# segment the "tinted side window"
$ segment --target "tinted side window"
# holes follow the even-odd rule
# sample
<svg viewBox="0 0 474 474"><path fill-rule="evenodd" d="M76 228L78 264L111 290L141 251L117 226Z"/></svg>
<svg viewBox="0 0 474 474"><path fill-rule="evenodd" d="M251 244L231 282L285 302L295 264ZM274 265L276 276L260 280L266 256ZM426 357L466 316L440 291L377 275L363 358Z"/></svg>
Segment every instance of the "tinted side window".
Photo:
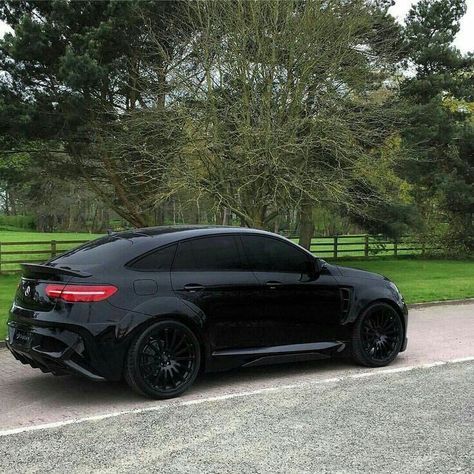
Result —
<svg viewBox="0 0 474 474"><path fill-rule="evenodd" d="M248 257L251 268L257 271L304 273L308 269L307 264L309 257L303 252L289 244L270 237L242 235L242 240L245 251Z"/></svg>
<svg viewBox="0 0 474 474"><path fill-rule="evenodd" d="M130 267L137 270L150 271L164 272L169 271L176 249L177 245L172 245L167 247L159 249L153 252L148 254L131 264Z"/></svg>
<svg viewBox="0 0 474 474"><path fill-rule="evenodd" d="M215 236L180 242L177 251L173 266L173 271L195 270L202 271L206 271L237 270L242 268L239 253L234 236Z"/></svg>

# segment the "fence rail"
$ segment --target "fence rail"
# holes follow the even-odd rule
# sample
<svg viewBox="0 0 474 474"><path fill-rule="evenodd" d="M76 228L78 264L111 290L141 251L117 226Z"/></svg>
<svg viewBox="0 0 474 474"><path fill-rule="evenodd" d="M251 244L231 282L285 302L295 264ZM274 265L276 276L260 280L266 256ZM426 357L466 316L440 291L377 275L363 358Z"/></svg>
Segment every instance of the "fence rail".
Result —
<svg viewBox="0 0 474 474"><path fill-rule="evenodd" d="M425 243L408 236L403 237L398 240L390 240L378 235L338 235L340 236L323 237L312 240L311 246L311 250L314 254L324 256L336 259L338 258L357 257L382 256L417 255L424 255L427 250L432 250L432 247L427 247Z"/></svg>
<svg viewBox="0 0 474 474"><path fill-rule="evenodd" d="M19 242L0 242L0 274L13 273L20 271L19 263L31 263L42 263L78 245L88 242L88 240L47 240L49 241Z"/></svg>
<svg viewBox="0 0 474 474"><path fill-rule="evenodd" d="M377 235L339 235L328 237L319 237L312 239L311 250L314 254L326 258L343 258L381 256L422 255L432 248L428 247L423 243L409 236L401 238L397 241L387 239ZM24 262L35 263L41 263L89 240L44 240L31 242L0 242L0 274L18 272L20 269L19 264Z"/></svg>

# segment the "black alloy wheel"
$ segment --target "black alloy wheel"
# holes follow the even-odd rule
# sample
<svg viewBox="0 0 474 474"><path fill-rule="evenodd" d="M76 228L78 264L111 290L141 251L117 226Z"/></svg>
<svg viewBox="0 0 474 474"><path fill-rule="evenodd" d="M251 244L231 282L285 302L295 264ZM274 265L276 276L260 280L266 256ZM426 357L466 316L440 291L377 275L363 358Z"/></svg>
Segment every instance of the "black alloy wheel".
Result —
<svg viewBox="0 0 474 474"><path fill-rule="evenodd" d="M198 340L191 330L183 324L176 321L161 321L148 328L134 340L130 348L125 371L125 378L131 387L137 392L159 399L171 398L180 395L193 383L198 373L200 365L200 348Z"/></svg>
<svg viewBox="0 0 474 474"><path fill-rule="evenodd" d="M368 308L357 321L354 327L352 341L352 356L357 363L367 366L374 367L379 367L387 365L395 359L401 348L403 341L404 332L402 323L399 315L389 304L379 303Z"/></svg>

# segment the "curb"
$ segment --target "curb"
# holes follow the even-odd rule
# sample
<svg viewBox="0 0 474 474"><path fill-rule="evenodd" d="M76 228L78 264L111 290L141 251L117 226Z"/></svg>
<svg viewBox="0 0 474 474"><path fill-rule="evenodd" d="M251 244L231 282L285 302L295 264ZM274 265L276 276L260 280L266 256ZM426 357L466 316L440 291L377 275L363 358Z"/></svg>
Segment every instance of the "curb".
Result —
<svg viewBox="0 0 474 474"><path fill-rule="evenodd" d="M435 301L433 302L415 303L407 305L409 309L425 308L428 307L442 305L452 306L453 305L462 305L472 303L474 302L474 298L469 298L465 299L457 300ZM0 349L6 347L6 343L3 339L0 342Z"/></svg>
<svg viewBox="0 0 474 474"><path fill-rule="evenodd" d="M450 306L455 305L460 305L469 304L474 302L474 298L469 298L465 299L451 300L440 301L426 302L409 304L407 305L409 309L425 308L426 307L442 305Z"/></svg>

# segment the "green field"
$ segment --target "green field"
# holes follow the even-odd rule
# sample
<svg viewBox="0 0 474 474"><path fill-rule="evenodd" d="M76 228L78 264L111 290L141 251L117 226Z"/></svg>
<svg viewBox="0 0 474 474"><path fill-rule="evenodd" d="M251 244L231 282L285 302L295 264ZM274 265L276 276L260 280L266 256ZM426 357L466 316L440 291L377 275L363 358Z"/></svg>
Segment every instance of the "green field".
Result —
<svg viewBox="0 0 474 474"><path fill-rule="evenodd" d="M350 261L346 260L337 260L338 264L364 269L384 274L390 278L397 284L408 303L455 299L474 297L474 260L463 261L445 260L432 260L410 259L379 259ZM4 339L6 332L5 324L9 307L11 303L19 277L18 275L1 275L0 280L0 340Z"/></svg>
<svg viewBox="0 0 474 474"><path fill-rule="evenodd" d="M0 242L19 242L42 241L55 239L56 240L90 240L104 234L93 234L85 232L56 232L50 233L27 231L20 231L0 230Z"/></svg>
<svg viewBox="0 0 474 474"><path fill-rule="evenodd" d="M474 297L474 260L454 260L409 258L393 259L374 259L368 260L337 260L335 263L371 271L385 275L396 283L408 303L426 302Z"/></svg>
<svg viewBox="0 0 474 474"><path fill-rule="evenodd" d="M50 241L53 240L57 241L56 248L58 253L63 252L78 245L79 244L69 243L61 244L61 241L76 241L91 240L103 234L77 233L46 233L22 231L10 231L0 230L1 258L1 267L2 271L15 270L19 268L18 263L7 263L11 261L44 261L49 259L51 255L51 246ZM46 242L42 244L32 244L32 242ZM22 254L16 254L12 252L29 252ZM18 245L11 245L10 242L18 242Z"/></svg>

